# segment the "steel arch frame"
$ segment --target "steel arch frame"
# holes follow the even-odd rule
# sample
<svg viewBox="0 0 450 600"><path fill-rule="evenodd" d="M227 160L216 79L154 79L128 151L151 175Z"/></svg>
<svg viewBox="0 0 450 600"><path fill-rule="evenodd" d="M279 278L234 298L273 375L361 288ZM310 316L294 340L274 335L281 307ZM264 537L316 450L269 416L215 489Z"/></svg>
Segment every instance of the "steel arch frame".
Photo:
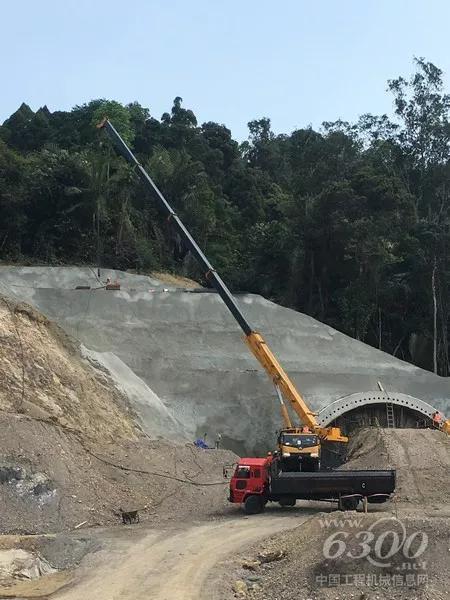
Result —
<svg viewBox="0 0 450 600"><path fill-rule="evenodd" d="M424 401L409 395L401 393L389 393L378 391L368 391L355 393L338 399L322 409L318 414L318 419L322 427L328 426L337 418L358 407L383 403L390 403L417 411L425 416L430 418L436 409L431 405Z"/></svg>

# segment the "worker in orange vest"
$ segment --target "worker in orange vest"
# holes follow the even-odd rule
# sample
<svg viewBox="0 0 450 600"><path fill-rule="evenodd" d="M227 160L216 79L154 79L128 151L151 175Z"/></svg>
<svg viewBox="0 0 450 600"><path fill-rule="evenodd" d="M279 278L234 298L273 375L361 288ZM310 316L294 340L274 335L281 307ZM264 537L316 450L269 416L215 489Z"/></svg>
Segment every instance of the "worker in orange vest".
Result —
<svg viewBox="0 0 450 600"><path fill-rule="evenodd" d="M442 417L439 411L435 411L432 416L433 426L438 429L440 429L442 420Z"/></svg>

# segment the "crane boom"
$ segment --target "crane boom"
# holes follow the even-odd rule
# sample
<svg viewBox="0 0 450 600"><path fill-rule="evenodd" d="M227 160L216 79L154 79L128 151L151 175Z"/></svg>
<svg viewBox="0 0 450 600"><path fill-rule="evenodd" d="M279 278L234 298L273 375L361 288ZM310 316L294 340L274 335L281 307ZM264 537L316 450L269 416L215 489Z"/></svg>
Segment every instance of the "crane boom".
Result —
<svg viewBox="0 0 450 600"><path fill-rule="evenodd" d="M112 124L106 117L97 127L105 129L120 153L129 163L133 165L138 176L145 186L154 192L159 203L159 207L166 217L168 221L172 224L204 270L205 277L215 288L244 333L246 342L254 355L271 378L277 390L287 399L303 425L307 426L323 438L332 441L347 441L346 437L341 435L339 428L321 428L318 423L314 414L310 409L270 349L260 333L255 331L244 316L232 294L173 209ZM286 407L279 394L283 418L287 427L292 427Z"/></svg>
<svg viewBox="0 0 450 600"><path fill-rule="evenodd" d="M187 229L154 182L133 154L110 121L105 119L96 127L105 129L115 144L121 154L127 161L133 165L138 176L145 186L153 190L159 202L159 207L173 227L177 230L183 240L194 255L204 270L206 279L211 282L245 334L248 335L252 332L252 328L239 308L234 298L229 290Z"/></svg>

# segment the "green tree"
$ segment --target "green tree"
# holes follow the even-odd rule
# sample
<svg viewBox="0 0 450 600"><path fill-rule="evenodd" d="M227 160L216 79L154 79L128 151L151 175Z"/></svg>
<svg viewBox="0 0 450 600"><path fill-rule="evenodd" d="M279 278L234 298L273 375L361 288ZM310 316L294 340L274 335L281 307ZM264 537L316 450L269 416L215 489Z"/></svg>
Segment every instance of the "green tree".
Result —
<svg viewBox="0 0 450 600"><path fill-rule="evenodd" d="M359 339L443 375L449 374L450 265L450 228L449 95L444 91L442 71L423 59L416 59L414 74L388 82L394 101L394 115L363 114L356 122L324 122L320 132L306 126L287 135L273 133L269 117L249 121L249 140L239 145L225 125L209 121L199 126L195 115L177 95L170 109L159 120L137 101L125 106L112 100L96 99L67 111L32 110L24 103L0 128L0 259L97 264L126 269L166 269L204 280L183 242L159 213L157 205L96 124L108 116L232 288L253 291L315 317Z"/></svg>

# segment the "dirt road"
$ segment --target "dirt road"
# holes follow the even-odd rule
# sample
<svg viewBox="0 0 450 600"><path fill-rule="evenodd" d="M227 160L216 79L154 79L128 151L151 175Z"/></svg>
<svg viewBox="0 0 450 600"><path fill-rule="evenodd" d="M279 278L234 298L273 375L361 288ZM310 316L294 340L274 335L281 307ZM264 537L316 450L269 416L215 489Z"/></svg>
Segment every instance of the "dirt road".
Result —
<svg viewBox="0 0 450 600"><path fill-rule="evenodd" d="M308 518L314 512L303 509L283 512L279 509L249 518L241 514L225 520L164 529L126 528L119 534L103 532L104 549L88 558L75 583L55 596L56 600L120 600L189 600L202 598L205 594L205 585L210 571L216 564L230 554L240 552L257 540L297 525ZM220 596L209 590L208 599L219 600Z"/></svg>

